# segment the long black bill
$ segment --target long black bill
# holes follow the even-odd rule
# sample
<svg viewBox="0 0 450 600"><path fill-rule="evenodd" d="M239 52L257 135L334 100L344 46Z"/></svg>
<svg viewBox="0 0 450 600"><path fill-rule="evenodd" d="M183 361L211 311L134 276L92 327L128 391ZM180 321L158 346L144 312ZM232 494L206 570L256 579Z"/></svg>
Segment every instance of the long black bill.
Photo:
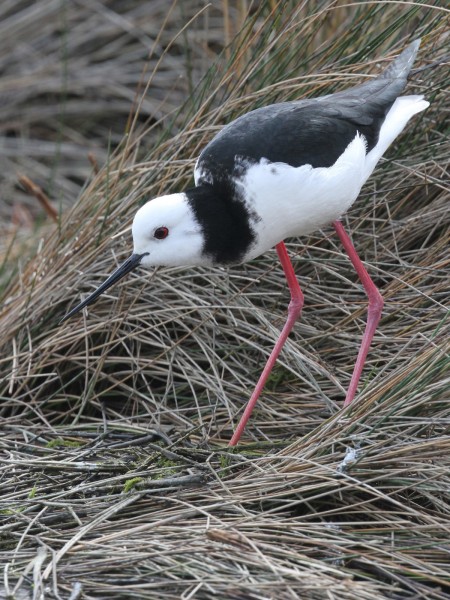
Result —
<svg viewBox="0 0 450 600"><path fill-rule="evenodd" d="M143 257L149 253L137 254L134 253L111 274L106 281L93 292L90 296L67 313L58 323L61 324L73 315L79 312L86 306L92 303L103 293L140 264Z"/></svg>

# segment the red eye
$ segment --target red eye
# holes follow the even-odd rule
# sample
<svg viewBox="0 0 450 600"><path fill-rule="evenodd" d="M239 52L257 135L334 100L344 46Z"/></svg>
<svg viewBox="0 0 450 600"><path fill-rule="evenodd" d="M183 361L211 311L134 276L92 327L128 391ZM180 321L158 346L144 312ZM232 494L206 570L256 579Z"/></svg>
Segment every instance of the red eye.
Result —
<svg viewBox="0 0 450 600"><path fill-rule="evenodd" d="M159 240L165 239L167 237L169 233L169 229L168 228L163 226L164 227L159 227L155 230L154 235L155 238Z"/></svg>

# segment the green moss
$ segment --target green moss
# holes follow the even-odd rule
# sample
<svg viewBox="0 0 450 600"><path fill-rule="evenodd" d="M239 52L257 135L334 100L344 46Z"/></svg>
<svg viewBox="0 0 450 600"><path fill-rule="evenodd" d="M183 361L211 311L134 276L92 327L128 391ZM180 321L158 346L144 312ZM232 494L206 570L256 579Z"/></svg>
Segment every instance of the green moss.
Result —
<svg viewBox="0 0 450 600"><path fill-rule="evenodd" d="M18 508L10 509L1 509L0 511L0 515L10 516L12 515L16 515L16 514L24 511L26 507L16 507Z"/></svg>
<svg viewBox="0 0 450 600"><path fill-rule="evenodd" d="M219 464L221 469L226 469L232 465L233 463L231 456L223 454L222 453L219 457Z"/></svg>
<svg viewBox="0 0 450 600"><path fill-rule="evenodd" d="M84 443L73 440L66 440L62 438L56 438L56 439L49 441L46 445L47 448L56 448L60 447L73 448L77 448L84 445L82 444Z"/></svg>
<svg viewBox="0 0 450 600"><path fill-rule="evenodd" d="M291 375L289 370L281 366L275 366L269 376L265 385L266 389L272 391L276 391L277 387L282 384L287 380L288 380Z"/></svg>
<svg viewBox="0 0 450 600"><path fill-rule="evenodd" d="M127 493L131 490L139 483L143 481L143 477L135 477L125 481L123 488L123 493Z"/></svg>

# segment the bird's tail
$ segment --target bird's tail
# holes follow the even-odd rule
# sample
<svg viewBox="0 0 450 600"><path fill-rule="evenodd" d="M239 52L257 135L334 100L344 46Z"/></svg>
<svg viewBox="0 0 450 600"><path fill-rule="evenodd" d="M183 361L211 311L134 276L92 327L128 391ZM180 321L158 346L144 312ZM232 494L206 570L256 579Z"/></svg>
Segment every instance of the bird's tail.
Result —
<svg viewBox="0 0 450 600"><path fill-rule="evenodd" d="M388 113L381 127L377 143L373 149L367 154L365 162L365 172L364 177L365 181L370 176L378 161L392 142L404 128L412 116L426 109L429 105L422 95L411 95L407 96L401 96L397 98Z"/></svg>

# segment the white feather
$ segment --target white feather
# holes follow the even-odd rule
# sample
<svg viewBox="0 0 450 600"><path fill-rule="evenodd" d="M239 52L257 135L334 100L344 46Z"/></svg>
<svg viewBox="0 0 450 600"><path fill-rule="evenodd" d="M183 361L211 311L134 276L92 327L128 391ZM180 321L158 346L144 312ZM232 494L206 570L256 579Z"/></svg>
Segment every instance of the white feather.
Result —
<svg viewBox="0 0 450 600"><path fill-rule="evenodd" d="M429 106L429 102L419 95L411 95L409 96L402 96L397 98L388 113L381 127L377 144L367 155L365 168L364 181L370 176L379 160L389 146L404 128L411 117L419 112L423 111Z"/></svg>

